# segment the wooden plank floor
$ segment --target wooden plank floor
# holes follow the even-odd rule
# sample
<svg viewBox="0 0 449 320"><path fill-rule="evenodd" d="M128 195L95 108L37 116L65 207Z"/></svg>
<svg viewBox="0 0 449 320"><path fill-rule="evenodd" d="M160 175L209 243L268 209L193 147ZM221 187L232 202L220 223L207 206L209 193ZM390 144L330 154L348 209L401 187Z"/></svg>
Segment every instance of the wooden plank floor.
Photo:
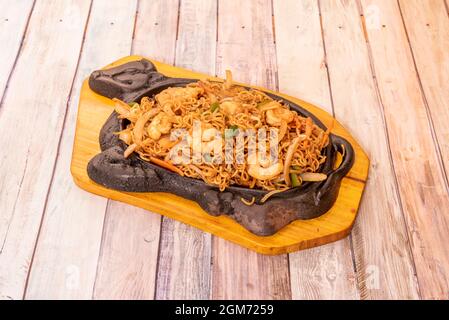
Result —
<svg viewBox="0 0 449 320"><path fill-rule="evenodd" d="M240 299L449 299L449 128L449 4L444 0L199 0L85 0L20 0L13 2L0 0L0 167L0 299ZM93 70L131 53L144 55L167 63L222 77L225 69L232 69L236 80L275 89L317 104L337 117L359 141L371 159L370 176L353 232L346 239L321 247L281 256L262 256L168 218L86 193L73 184L69 169L79 92L82 81Z"/></svg>

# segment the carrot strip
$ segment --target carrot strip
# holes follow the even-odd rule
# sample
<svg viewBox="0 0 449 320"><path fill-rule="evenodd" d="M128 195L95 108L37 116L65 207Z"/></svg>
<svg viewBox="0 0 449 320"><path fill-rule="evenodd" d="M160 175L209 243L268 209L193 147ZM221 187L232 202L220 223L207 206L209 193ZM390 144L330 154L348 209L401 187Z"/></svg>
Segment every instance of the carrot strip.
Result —
<svg viewBox="0 0 449 320"><path fill-rule="evenodd" d="M154 157L150 157L150 161L162 167L179 174L179 175L184 176L184 173L177 167L170 163Z"/></svg>

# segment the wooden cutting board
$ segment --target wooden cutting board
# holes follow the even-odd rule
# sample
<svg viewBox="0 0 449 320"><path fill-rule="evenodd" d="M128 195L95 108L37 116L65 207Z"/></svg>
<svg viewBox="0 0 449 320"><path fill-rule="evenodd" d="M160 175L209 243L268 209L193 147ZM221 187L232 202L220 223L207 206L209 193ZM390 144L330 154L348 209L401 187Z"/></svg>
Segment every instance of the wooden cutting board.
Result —
<svg viewBox="0 0 449 320"><path fill-rule="evenodd" d="M89 88L87 78L83 84L81 91L71 166L71 172L75 182L79 187L95 194L143 208L183 222L250 249L263 254L283 254L321 245L338 240L348 235L351 230L356 217L359 205L366 182L369 168L369 159L360 146L344 127L336 121L326 112L311 104L296 98L261 88L253 87L274 93L296 103L314 114L327 126L334 122L332 133L339 135L347 139L353 146L355 153L355 162L350 172L342 181L339 195L333 207L325 214L317 218L309 220L296 220L273 235L264 237L254 235L227 216L214 217L208 214L196 203L168 193L136 193L124 192L108 189L90 180L87 174L87 164L93 156L100 152L99 141L99 132L104 123L114 109L114 103L109 99L95 93ZM168 65L149 59L154 63L159 72L171 77L204 79L213 77ZM143 59L141 56L128 56L113 63L105 68L119 65L130 61Z"/></svg>

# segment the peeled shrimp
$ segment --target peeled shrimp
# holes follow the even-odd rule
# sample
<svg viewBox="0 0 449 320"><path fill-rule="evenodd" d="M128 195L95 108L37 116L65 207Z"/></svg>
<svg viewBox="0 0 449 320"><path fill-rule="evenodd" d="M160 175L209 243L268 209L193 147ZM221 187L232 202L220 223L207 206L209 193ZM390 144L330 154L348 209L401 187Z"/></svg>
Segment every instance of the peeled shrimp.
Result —
<svg viewBox="0 0 449 320"><path fill-rule="evenodd" d="M170 132L170 130L172 127L172 120L170 116L163 112L159 112L153 119L147 129L147 132L150 138L154 140L159 140L162 134L166 134Z"/></svg>
<svg viewBox="0 0 449 320"><path fill-rule="evenodd" d="M252 164L248 165L248 174L253 177L260 180L269 180L274 178L280 174L281 174L283 170L283 166L282 161L279 160L278 162L271 165L267 167L263 167L259 164Z"/></svg>
<svg viewBox="0 0 449 320"><path fill-rule="evenodd" d="M227 100L220 103L220 107L223 112L224 113L228 115L233 115L239 112L240 112L241 109L238 103L234 101L228 100Z"/></svg>
<svg viewBox="0 0 449 320"><path fill-rule="evenodd" d="M153 115L153 112L149 111L145 113L137 120L133 129L134 139L135 143L139 145L142 141L143 136L144 132L144 127L145 125Z"/></svg>
<svg viewBox="0 0 449 320"><path fill-rule="evenodd" d="M155 98L158 103L162 106L168 101L172 101L173 98L178 99L184 100L191 99L197 99L198 95L204 91L202 88L196 87L170 87L161 92L162 93L157 94Z"/></svg>
<svg viewBox="0 0 449 320"><path fill-rule="evenodd" d="M294 113L291 111L283 107L279 107L279 108L267 110L266 115L266 119L267 123L273 126L281 126L282 122L290 123L293 119L294 121Z"/></svg>

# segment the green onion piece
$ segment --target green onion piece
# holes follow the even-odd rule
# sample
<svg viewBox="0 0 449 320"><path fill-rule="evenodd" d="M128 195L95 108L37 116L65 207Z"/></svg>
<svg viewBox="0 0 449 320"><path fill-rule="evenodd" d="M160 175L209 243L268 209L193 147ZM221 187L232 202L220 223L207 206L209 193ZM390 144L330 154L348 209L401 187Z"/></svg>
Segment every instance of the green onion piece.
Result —
<svg viewBox="0 0 449 320"><path fill-rule="evenodd" d="M290 173L290 177L292 185L292 187L296 187L301 185L301 183L297 175L298 174Z"/></svg>
<svg viewBox="0 0 449 320"><path fill-rule="evenodd" d="M219 103L217 102L215 102L211 104L210 111L213 112L219 108Z"/></svg>

